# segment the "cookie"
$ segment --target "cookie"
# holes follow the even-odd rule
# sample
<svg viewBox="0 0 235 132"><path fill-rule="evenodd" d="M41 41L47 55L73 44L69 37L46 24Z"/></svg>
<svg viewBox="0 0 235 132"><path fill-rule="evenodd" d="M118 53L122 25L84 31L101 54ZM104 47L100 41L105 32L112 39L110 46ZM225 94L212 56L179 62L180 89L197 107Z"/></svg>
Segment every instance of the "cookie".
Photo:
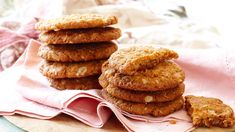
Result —
<svg viewBox="0 0 235 132"><path fill-rule="evenodd" d="M117 50L117 45L113 42L109 41L111 42L105 42L95 43L83 45L76 44L72 45L68 45L64 44L60 45L41 45L38 52L38 55L46 60L50 61L69 62L89 61L94 60L103 59L107 59L111 54Z"/></svg>
<svg viewBox="0 0 235 132"><path fill-rule="evenodd" d="M129 90L126 90L109 84L107 78L105 78L104 74L101 74L99 78L99 82L102 87L111 95L117 98L118 98L129 101L136 102L144 103L155 102L165 102L173 100L183 95L185 89L185 85L183 83L178 86L175 88L167 90L155 91L154 92Z"/></svg>
<svg viewBox="0 0 235 132"><path fill-rule="evenodd" d="M99 78L98 77L99 84L103 87L101 88L106 88L109 84L108 80L107 79L104 74L101 74Z"/></svg>
<svg viewBox="0 0 235 132"><path fill-rule="evenodd" d="M110 95L103 89L102 91L102 95L108 102L112 103L118 107L122 110L133 114L142 115L152 115L156 117L165 116L170 114L174 112L183 108L184 102L184 101L183 97L180 97L172 101L160 103L139 103L127 101L120 99L114 97Z"/></svg>
<svg viewBox="0 0 235 132"><path fill-rule="evenodd" d="M87 76L89 77L75 78L64 78L56 79L48 78L50 85L50 86L55 88L59 90L63 90L67 89L74 90L83 90L96 89L100 89L102 88L99 83L98 81L98 77L100 76Z"/></svg>
<svg viewBox="0 0 235 132"><path fill-rule="evenodd" d="M135 75L131 76L129 75L125 75L114 69L109 66L109 63L104 63L102 67L102 72L108 80L109 83L115 86L125 89L141 91L153 91L164 90L177 87L177 86L183 82L185 78L185 74L181 68L176 64L173 62L169 61L165 61L165 62L160 63L151 69L148 69L141 71L136 72Z"/></svg>
<svg viewBox="0 0 235 132"><path fill-rule="evenodd" d="M188 114L192 119L193 125L197 127L210 127L214 126L221 127L231 127L235 124L235 120L233 111L231 107L225 104L220 100L215 98L209 98L201 96L197 96L189 95L185 97L185 108Z"/></svg>
<svg viewBox="0 0 235 132"><path fill-rule="evenodd" d="M119 21L118 20L115 16L107 16L95 14L85 14L81 15L77 14L78 15L73 14L75 15L69 15L58 18L47 20L42 20L35 25L35 29L40 30L53 30L57 31L63 29L74 29L87 28L102 27L110 25L115 24Z"/></svg>
<svg viewBox="0 0 235 132"><path fill-rule="evenodd" d="M109 41L117 39L121 36L121 30L117 28L109 27L103 27L105 28L100 28L82 29L67 30L53 31L43 32L39 35L39 39L43 42L47 44L80 44L96 42L102 42Z"/></svg>
<svg viewBox="0 0 235 132"><path fill-rule="evenodd" d="M104 88L109 94L117 98L129 101L142 103L157 102L164 102L171 101L183 95L184 91L184 84L181 84L177 87L172 89L166 90L157 91L151 92L145 92L141 91L127 90L110 85Z"/></svg>
<svg viewBox="0 0 235 132"><path fill-rule="evenodd" d="M178 58L178 54L172 50L171 50L164 48L157 48L150 46L133 46L133 47L122 49L119 50L113 53L108 60L109 61L109 65L120 72L121 73L128 75L132 75L136 73L137 71L154 67L155 66L159 63L169 59Z"/></svg>
<svg viewBox="0 0 235 132"><path fill-rule="evenodd" d="M54 62L48 61L43 61L43 62L39 69L41 73L45 76L49 78L77 78L89 76L101 74L101 69L102 63L106 60L98 60L96 61L83 62L73 63Z"/></svg>

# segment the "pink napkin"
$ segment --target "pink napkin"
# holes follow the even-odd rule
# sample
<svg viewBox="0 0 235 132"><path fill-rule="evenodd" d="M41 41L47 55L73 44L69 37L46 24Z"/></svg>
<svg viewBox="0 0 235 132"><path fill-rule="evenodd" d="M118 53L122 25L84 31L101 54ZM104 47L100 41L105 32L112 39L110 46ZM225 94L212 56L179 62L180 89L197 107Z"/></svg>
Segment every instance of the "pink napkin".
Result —
<svg viewBox="0 0 235 132"><path fill-rule="evenodd" d="M5 69L9 67L13 64L15 63L15 62L24 51L28 44L31 38L36 39L38 38L39 31L36 31L34 28L35 23L39 20L36 18L34 18L27 23L23 25L19 28L20 23L19 22L9 21L4 21L3 27L4 26L7 28L1 27L0 28L0 72ZM16 31L10 29L14 29L17 24L19 29Z"/></svg>
<svg viewBox="0 0 235 132"><path fill-rule="evenodd" d="M187 131L193 129L190 118L189 118L184 110L179 111L165 117L157 118L146 116L135 115L124 112L117 108L112 104L104 100L100 94L100 90L89 90L85 91L81 90L69 90L59 91L49 87L46 78L39 73L38 68L41 58L36 55L38 49L41 44L35 40L31 40L25 52L15 64L14 66L0 73L0 82L1 86L0 91L0 115L12 115L16 113L31 117L42 119L50 119L61 113L67 114L93 127L101 128L113 112L119 120L125 127L129 131ZM217 97L221 99L235 110L235 51L233 50L218 49L196 50L185 49L177 50L181 57L176 62L186 71L186 81L185 79L186 90L185 95L190 94ZM176 124L170 124L168 120L177 120Z"/></svg>

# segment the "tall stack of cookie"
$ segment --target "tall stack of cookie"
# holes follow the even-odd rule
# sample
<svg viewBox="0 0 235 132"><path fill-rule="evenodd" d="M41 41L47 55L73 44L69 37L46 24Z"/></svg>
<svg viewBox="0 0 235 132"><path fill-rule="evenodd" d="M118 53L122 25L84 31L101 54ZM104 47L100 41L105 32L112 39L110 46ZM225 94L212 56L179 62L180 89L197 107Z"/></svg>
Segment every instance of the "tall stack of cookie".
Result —
<svg viewBox="0 0 235 132"><path fill-rule="evenodd" d="M111 54L117 50L117 46L112 40L118 39L121 35L120 29L112 27L108 27L109 25L116 24L118 21L115 16L106 16L91 14L86 14L84 15L71 15L49 20L43 20L36 24L35 28L42 31L39 38L44 44L39 47L38 55L44 59L43 63L40 67L40 71L43 75L47 77L52 87L62 90L63 89L80 89L84 90L88 89L101 88L98 82L98 78L101 73L101 67L103 63L108 59Z"/></svg>
<svg viewBox="0 0 235 132"><path fill-rule="evenodd" d="M182 69L175 63L171 60L178 58L178 54L171 50L163 48L155 48L150 46L140 47L133 47L119 50L113 53L109 59L103 64L102 69L102 73L99 79L99 82L103 88L102 93L103 97L110 102L114 104L121 109L130 113L142 115L164 116L172 113L182 108L184 104L184 100L182 96L184 92L185 87L183 83L185 75Z"/></svg>

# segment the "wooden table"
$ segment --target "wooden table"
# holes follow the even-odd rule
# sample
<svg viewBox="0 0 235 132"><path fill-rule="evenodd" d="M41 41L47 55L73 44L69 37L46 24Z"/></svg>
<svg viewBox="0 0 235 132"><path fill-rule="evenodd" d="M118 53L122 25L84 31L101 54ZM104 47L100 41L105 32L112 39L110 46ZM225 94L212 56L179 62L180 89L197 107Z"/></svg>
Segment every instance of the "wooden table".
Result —
<svg viewBox="0 0 235 132"><path fill-rule="evenodd" d="M116 118L114 115L110 118L108 122L101 128L95 128L88 126L81 122L71 117L64 114L62 114L50 120L41 120L18 115L12 116L5 116L6 119L17 126L27 131L34 132L63 132L67 131L72 132L76 132L80 131L91 132L97 131L98 132L108 132L110 131L115 132L119 132L126 131L126 130L122 125ZM198 128L194 131L196 132L235 132L235 127L227 129L217 128Z"/></svg>

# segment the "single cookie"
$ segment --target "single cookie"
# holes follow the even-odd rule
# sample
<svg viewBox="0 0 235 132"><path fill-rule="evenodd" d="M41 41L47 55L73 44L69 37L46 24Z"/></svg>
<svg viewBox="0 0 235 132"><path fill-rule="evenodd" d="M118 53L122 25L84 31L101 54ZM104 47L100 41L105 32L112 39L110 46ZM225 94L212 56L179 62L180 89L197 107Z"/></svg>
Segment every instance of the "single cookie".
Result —
<svg viewBox="0 0 235 132"><path fill-rule="evenodd" d="M117 98L129 101L142 103L157 102L164 102L171 101L183 95L184 91L184 84L181 84L177 87L172 89L166 90L157 91L151 92L136 91L132 90L127 90L110 85L104 88L109 94Z"/></svg>
<svg viewBox="0 0 235 132"><path fill-rule="evenodd" d="M64 44L60 45L41 45L38 52L38 55L46 60L50 61L69 62L89 61L94 60L103 59L107 59L111 54L117 50L117 45L114 43L110 41L111 42L105 42L95 43L83 45L76 44L72 45L68 45Z"/></svg>
<svg viewBox="0 0 235 132"><path fill-rule="evenodd" d="M185 97L185 108L188 114L192 119L193 125L197 127L210 127L214 126L221 127L231 127L235 124L235 120L234 115L232 108L225 104L220 100L215 98L209 98L201 96L197 96L189 95Z"/></svg>
<svg viewBox="0 0 235 132"><path fill-rule="evenodd" d="M49 78L77 78L89 76L101 74L101 67L103 62L105 62L105 60L99 60L95 61L84 62L74 63L69 63L44 61L40 67L40 72L45 76Z"/></svg>
<svg viewBox="0 0 235 132"><path fill-rule="evenodd" d="M133 114L142 115L152 115L156 117L165 116L170 114L174 112L183 108L184 102L184 101L183 97L180 97L175 100L169 102L157 103L139 103L127 101L125 101L121 99L116 98L110 95L103 89L102 91L102 95L108 102L112 103L118 107L122 110Z"/></svg>
<svg viewBox="0 0 235 132"><path fill-rule="evenodd" d="M98 28L84 29L64 30L56 31L52 31L44 32L39 35L39 39L43 42L47 44L80 44L96 42L102 42L109 41L117 39L121 36L121 30L117 28L109 27L106 27L102 28Z"/></svg>
<svg viewBox="0 0 235 132"><path fill-rule="evenodd" d="M118 20L115 16L107 16L95 14L85 14L81 15L77 14L78 15L69 15L58 18L47 20L43 20L39 22L35 25L35 29L40 30L55 30L57 31L63 29L74 29L87 28L102 27L110 25L115 24L119 21Z"/></svg>
<svg viewBox="0 0 235 132"><path fill-rule="evenodd" d="M96 89L100 89L102 88L99 83L98 80L98 76L87 76L89 77L75 78L66 78L56 79L48 78L50 85L50 86L55 88L59 90L63 90L67 89L74 90L83 90Z"/></svg>
<svg viewBox="0 0 235 132"><path fill-rule="evenodd" d="M183 95L185 89L185 85L183 83L178 86L175 88L167 90L155 91L152 92L144 91L126 90L109 84L107 78L105 78L104 74L101 74L99 78L99 82L102 87L111 95L117 98L118 98L129 101L136 102L144 103L155 102L165 102L173 100Z"/></svg>
<svg viewBox="0 0 235 132"><path fill-rule="evenodd" d="M108 61L109 61L110 66L117 70L121 73L128 75L132 75L136 73L137 71L142 70L147 68L151 68L155 66L159 63L169 59L178 58L178 54L172 50L171 50L164 48L157 48L150 46L140 46L138 47L134 46L130 48L121 49L113 53L110 57Z"/></svg>
<svg viewBox="0 0 235 132"><path fill-rule="evenodd" d="M184 81L185 77L185 75L182 69L177 65L173 62L169 61L165 61L165 62L160 63L151 69L149 69L141 71L136 72L134 76L126 75L122 74L110 67L108 63L104 63L102 67L102 72L108 80L109 83L115 86L126 89L141 91L153 91L164 90L177 87L180 84Z"/></svg>

